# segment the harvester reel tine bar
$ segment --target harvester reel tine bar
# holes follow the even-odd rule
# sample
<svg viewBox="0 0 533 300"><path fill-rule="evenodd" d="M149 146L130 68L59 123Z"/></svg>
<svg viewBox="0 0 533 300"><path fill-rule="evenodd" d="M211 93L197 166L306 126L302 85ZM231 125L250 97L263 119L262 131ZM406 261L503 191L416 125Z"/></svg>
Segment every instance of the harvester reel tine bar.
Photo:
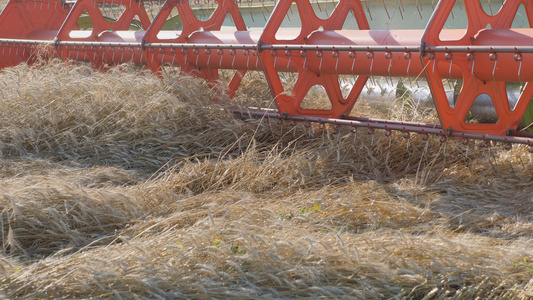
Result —
<svg viewBox="0 0 533 300"><path fill-rule="evenodd" d="M513 52L499 53L497 48L489 45L499 46L502 42L500 37L512 35L511 26L520 6L523 5L529 21L533 19L533 9L529 0L506 0L499 11L488 15L481 4L480 0L465 1L464 7L468 21L468 25L463 36L454 40L441 39L441 33L457 1L451 1L440 1L428 25L422 41L426 52L422 59L424 64L431 64L435 70L426 69L427 78L442 124L449 131L453 130L505 135L511 130L516 129L533 95L533 86L528 82L522 92L514 109L510 107L506 86L508 81L532 81L533 77L527 78L521 72L524 59L533 59L533 55L520 52L517 47ZM467 119L474 101L481 96L489 96L497 115L497 121L484 123L468 123ZM448 69L450 73L455 69L460 71L463 85L453 109L450 105L444 89L442 78L442 68ZM517 46L521 46L519 39L510 40ZM434 51L435 49L442 50L443 47L446 51ZM484 30L489 28L494 30Z"/></svg>
<svg viewBox="0 0 533 300"><path fill-rule="evenodd" d="M509 144L520 144L527 145L532 152L533 150L533 141L530 135L507 136L487 134L483 134L472 132L462 132L456 131L448 132L436 124L432 127L425 127L413 122L392 122L363 118L354 118L340 119L304 116L290 116L264 110L238 110L236 109L231 111L238 115L245 115L263 119L289 120L293 122L310 122L319 124L319 129L324 129L326 124L338 126L347 126L351 128L353 133L359 133L358 128L367 128L378 129L388 131L397 131L401 132L403 137L408 140L411 138L412 133L416 133L426 136L433 135L438 136L440 141L445 144L448 140L449 136L457 141L461 140L463 143L467 140L473 139L478 140L487 140L504 145Z"/></svg>

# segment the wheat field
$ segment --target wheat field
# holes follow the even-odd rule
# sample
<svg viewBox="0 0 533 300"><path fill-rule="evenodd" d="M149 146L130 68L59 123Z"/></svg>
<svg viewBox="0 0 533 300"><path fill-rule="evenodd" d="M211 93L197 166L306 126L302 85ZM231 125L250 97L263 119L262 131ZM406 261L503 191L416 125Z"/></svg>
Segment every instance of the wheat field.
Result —
<svg viewBox="0 0 533 300"><path fill-rule="evenodd" d="M468 147L454 141L442 143L434 136L427 142L416 135L407 140L394 133L392 139L379 132L372 136L362 131L355 137L349 129L322 128L264 120L242 120L223 109L237 105L272 105L268 89L260 76L246 77L243 89L234 101L211 101L219 92L199 80L166 73L163 79L126 65L101 73L84 66L54 61L31 66L21 65L0 71L0 199L2 252L0 256L0 297L8 299L90 299L327 298L384 299L528 299L533 297L533 160L525 148L514 147L512 153L497 146L487 150L472 142ZM365 115L380 114L362 103L354 109ZM407 105L403 117L412 115ZM424 118L436 118L429 112Z"/></svg>

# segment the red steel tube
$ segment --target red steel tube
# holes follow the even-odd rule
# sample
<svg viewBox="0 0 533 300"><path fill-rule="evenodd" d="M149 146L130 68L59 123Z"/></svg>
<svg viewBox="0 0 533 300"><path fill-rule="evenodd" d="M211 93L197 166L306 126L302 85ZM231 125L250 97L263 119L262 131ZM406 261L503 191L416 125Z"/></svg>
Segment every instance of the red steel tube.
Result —
<svg viewBox="0 0 533 300"><path fill-rule="evenodd" d="M354 64L351 51L339 51L339 57L334 57L331 50L324 50L321 57L317 56L317 51L306 50L308 54L306 66L315 73L330 73L400 77L419 77L423 74L424 68L420 59L420 52L410 51L408 58L405 52L363 51L356 51ZM255 31L235 31L231 32L209 31L194 32L187 40L188 44L199 45L196 49L189 49L187 59L189 63L199 68L262 70L262 65L254 51L260 40L261 32ZM403 30L379 31L360 30L356 31L322 31L313 33L307 40L306 46L312 46L317 49L331 45L354 46L363 46L371 49L382 46L418 47L423 31ZM139 48L143 45L143 31L107 31L98 36L95 42L101 45L119 43ZM285 51L276 51L281 63L275 65L277 70L283 72L294 72L298 69L292 64L286 64L289 59ZM154 57L146 57L168 63L172 63L175 59L172 51L154 48ZM102 54L103 61L109 64L117 63L117 57L109 47L105 47L106 53ZM79 47L71 50L71 57L84 57L90 61L90 56L85 55L86 51ZM461 75L457 69L452 68L451 78L459 79ZM142 63L142 56L136 53L133 57L133 62ZM227 48L228 45L240 45L245 47L232 51ZM451 77L447 69L440 74L446 78ZM262 45L263 51L269 51L269 45ZM173 47L181 52L182 46L177 44ZM82 34L75 31L70 34L75 37ZM297 51L292 51L297 55L302 55ZM286 34L292 37L292 32Z"/></svg>

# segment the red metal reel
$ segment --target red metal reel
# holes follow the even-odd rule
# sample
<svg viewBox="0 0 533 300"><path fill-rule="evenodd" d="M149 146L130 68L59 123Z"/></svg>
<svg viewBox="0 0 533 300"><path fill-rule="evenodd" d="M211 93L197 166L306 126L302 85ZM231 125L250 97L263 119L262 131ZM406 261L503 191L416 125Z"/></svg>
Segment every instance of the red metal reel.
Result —
<svg viewBox="0 0 533 300"><path fill-rule="evenodd" d="M128 2L121 0L78 0L75 4L57 35L57 39L64 41L98 41L101 34L107 31L128 31L134 17L138 16L144 29L147 29L151 23L145 10L141 2L133 1ZM106 20L99 8L97 4L111 4L124 6L125 10L119 18L113 22ZM87 35L77 35L72 32L79 29L77 22L85 10L88 13L93 27L92 32Z"/></svg>
<svg viewBox="0 0 533 300"><path fill-rule="evenodd" d="M211 44L209 40L204 40L197 34L201 32L219 31L227 15L230 15L236 27L237 31L246 31L247 29L239 9L234 0L215 0L218 6L208 20L204 21L200 21L194 14L187 0L170 0L165 3L147 31L144 37L144 43L147 47L145 53L148 64L151 70L159 75L164 63L178 65L183 73L203 78L213 85L218 84L219 72L218 68L213 66L201 67L197 64L201 55L217 56L217 49L204 49L161 49L157 47L150 47L151 44L165 43L186 44L193 40L197 44ZM167 38L161 32L164 25L174 8L177 8L183 27L181 31L173 31L171 37ZM246 72L245 70L237 70L230 83L228 93L230 97L234 94ZM214 57L212 61L217 61ZM191 37L196 34L194 38Z"/></svg>
<svg viewBox="0 0 533 300"><path fill-rule="evenodd" d="M57 35L57 40L62 41L101 42L129 42L133 44L139 44L141 36L132 31L128 31L133 20L136 16L139 18L143 28L147 30L151 23L141 1L105 0L78 0L75 4ZM128 60L138 63L142 61L142 53L138 51L132 51L110 46L94 46L90 47L76 46L61 46L57 49L64 60L71 59L91 61L94 68L102 68L104 63L114 64L121 61L118 59L128 54ZM97 4L108 5L118 5L124 7L124 11L120 17L114 22L105 19ZM92 24L92 31L87 35L87 31L79 31L78 21L84 12L87 12ZM72 58L72 52L77 56ZM116 34L119 30L122 34Z"/></svg>
<svg viewBox="0 0 533 300"><path fill-rule="evenodd" d="M533 95L533 87L531 83L527 83L514 110L510 107L506 87L507 81L514 80L517 76L508 77L504 75L505 69L510 67L517 69L520 62L512 60L512 54L501 54L498 62L498 53L467 53L463 52L433 53L429 52L421 59L426 67L426 75L443 127L449 130L453 130L501 135L505 135L509 130L516 129ZM520 5L524 5L530 24L533 19L533 9L528 0L505 0L500 11L490 17L483 9L480 0L464 1L464 6L468 21L468 26L463 38L452 40L443 40L440 35L456 1L452 0L441 0L438 5L422 39L423 46L477 46L476 38L491 35L482 33L510 28ZM499 119L495 124L483 123L469 123L465 120L476 98L484 94L490 96ZM442 79L442 75L449 69L451 63L454 69L461 69L463 85L453 109L449 104ZM491 41L483 40L484 44L500 45L501 41L496 39ZM519 45L521 41L517 40L510 43L506 41L506 45ZM479 72L479 68L487 69L487 62L491 71ZM531 61L529 65L525 65L521 68L532 68Z"/></svg>
<svg viewBox="0 0 533 300"><path fill-rule="evenodd" d="M47 40L51 40L55 38L55 34L53 31L57 32L65 20L70 10L69 6L64 5L64 1L60 0L10 0L5 7L0 16L0 37L10 39L24 39ZM52 31L51 35L48 31Z"/></svg>
<svg viewBox="0 0 533 300"><path fill-rule="evenodd" d="M60 0L10 0L0 15L0 37L7 39L26 39L46 41L50 41L55 38L55 34L59 29L65 20L71 8L67 6ZM24 61L30 62L36 49L37 45L26 45L14 43L1 43L0 68L16 65ZM40 47L39 50L42 55L55 56L54 51ZM42 53L43 51L48 53Z"/></svg>
<svg viewBox="0 0 533 300"><path fill-rule="evenodd" d="M174 37L170 38L157 37L174 8L178 8L179 16L183 19L186 15L193 19L193 23L196 18L192 12L187 0L169 0L164 4L146 32L143 38L143 42L148 44L157 43L177 43L182 44L186 43L187 36L192 33L191 27L184 24L189 22L181 21L186 30L178 31L174 32ZM155 73L159 73L164 60L159 57L165 53L157 53L160 48L148 48L144 51L149 68ZM176 51L172 54L176 56L173 60L173 63L179 65L183 72L184 70L189 69L185 64L184 58L188 51ZM197 25L195 30L199 29L202 25Z"/></svg>
<svg viewBox="0 0 533 300"><path fill-rule="evenodd" d="M277 104L281 114L314 116L321 117L336 118L349 114L369 76L359 76L348 96L344 98L340 89L338 78L338 74L325 74L321 72L317 73L313 72L309 69L307 57L315 54L321 57L326 53L308 53L304 51L297 53L286 51L264 50L260 55L268 82L276 98ZM326 31L331 30L340 30L351 11L355 16L359 29L368 31L369 25L362 6L360 0L341 0L329 18L323 19L317 17L309 1L299 0L279 1L268 23L265 28L260 40L260 44L292 44L305 45L308 37L321 27ZM294 40L278 40L275 35L280 28L283 20L294 2L297 6L302 26L299 34ZM323 86L331 102L331 109L303 109L301 105L310 88L316 85ZM298 73L298 79L291 94L286 92L277 70L281 66L287 66L288 71L296 69ZM346 61L341 61L340 64L346 64ZM349 58L350 66L353 60Z"/></svg>

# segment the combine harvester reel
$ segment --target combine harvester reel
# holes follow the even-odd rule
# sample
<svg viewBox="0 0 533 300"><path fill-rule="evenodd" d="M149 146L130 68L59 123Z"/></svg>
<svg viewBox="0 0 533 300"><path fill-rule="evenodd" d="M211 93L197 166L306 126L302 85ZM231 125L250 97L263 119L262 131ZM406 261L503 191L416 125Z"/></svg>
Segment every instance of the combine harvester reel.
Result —
<svg viewBox="0 0 533 300"><path fill-rule="evenodd" d="M528 107L533 96L533 28L533 2L529 0L506 0L494 10L490 2L478 0L465 1L443 0L436 3L414 0L408 15L401 0L392 7L383 1L339 0L333 10L327 11L328 2L305 0L280 0L272 11L265 14L265 0L248 0L245 4L231 0L170 0L165 2L132 0L80 0L73 2L57 0L11 0L0 15L0 67L8 67L26 61L31 63L35 53L44 49L53 49L50 54L63 59L89 62L97 68L129 62L143 66L159 74L168 66L179 67L180 72L203 78L214 85L221 79L220 70L231 70L235 72L228 85L227 95L233 97L247 71L263 71L274 96L278 111L262 110L234 110L240 114L294 121L349 126L353 128L382 129L389 135L392 130L401 131L405 137L414 132L422 134L425 139L430 133L444 140L450 137L460 139L467 143L471 139L483 140L485 145L500 141L509 149L513 143L528 145L533 152L533 134L520 129L533 121L524 116L532 114ZM426 79L441 123L433 124L363 118L351 115L355 104L374 77ZM425 15L433 11L424 29L372 29L371 25L386 16L391 25L390 13L399 13L406 23L414 15ZM326 107L316 108L307 107L304 102L309 91L318 88L326 93L329 100ZM248 9L252 20L258 8L266 21L260 27L248 28L243 17ZM296 80L293 87L287 87L284 74L294 74ZM528 28L513 28L518 16L522 16ZM346 93L343 79L347 75L355 78ZM295 28L288 30L283 28L284 20L291 19ZM455 82L455 95L450 95L449 82ZM488 108L488 113L476 114L480 106ZM465 15L464 20L454 19L459 12ZM87 22L91 30L81 30ZM140 30L132 30L136 25Z"/></svg>

